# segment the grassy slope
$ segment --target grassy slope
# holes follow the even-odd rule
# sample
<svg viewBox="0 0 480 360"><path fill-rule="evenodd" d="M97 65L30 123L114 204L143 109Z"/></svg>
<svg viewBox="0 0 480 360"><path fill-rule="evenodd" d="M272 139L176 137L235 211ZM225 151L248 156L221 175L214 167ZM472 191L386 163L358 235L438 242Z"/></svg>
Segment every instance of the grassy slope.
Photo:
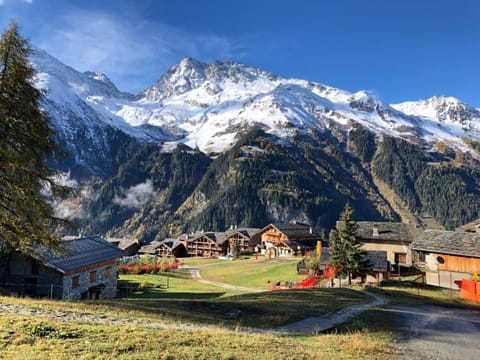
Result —
<svg viewBox="0 0 480 360"><path fill-rule="evenodd" d="M334 334L304 335L295 334L287 335L237 332L238 326L253 326L261 328L270 328L309 316L324 314L351 304L366 301L365 296L349 289L292 290L247 294L211 286L190 280L184 271L171 273L168 279L170 287L165 289L167 277L155 275L131 275L122 277L123 284L143 284L144 288L116 300L72 302L2 297L0 302L54 311L70 311L80 314L87 313L124 320L126 325L61 321L62 317L56 319L7 314L0 317L0 357L7 359L27 358L44 359L64 359L74 357L81 359L249 359L259 353L265 359L386 359L395 357L395 353L387 346L389 334L380 330ZM230 262L207 262L198 264L204 277L211 276L213 281L232 280L239 285L264 287L267 279L290 280L295 280L295 262L257 261L255 270L253 259ZM195 330L181 327L184 323L215 324L211 329L200 328ZM149 322L179 324L171 328L151 328L144 325ZM233 310L240 310L241 316L237 318L226 315ZM39 326L50 330L45 334L38 334ZM130 319L144 318L143 323L135 324Z"/></svg>

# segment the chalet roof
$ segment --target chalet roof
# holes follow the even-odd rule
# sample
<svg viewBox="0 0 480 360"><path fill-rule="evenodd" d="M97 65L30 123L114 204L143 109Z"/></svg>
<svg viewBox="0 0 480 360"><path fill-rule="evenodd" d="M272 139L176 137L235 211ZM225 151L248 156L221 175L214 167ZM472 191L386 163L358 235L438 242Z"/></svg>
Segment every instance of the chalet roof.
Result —
<svg viewBox="0 0 480 360"><path fill-rule="evenodd" d="M299 248L304 251L305 250L312 250L316 248L317 241L315 240L304 240L300 241L283 241L283 243L293 250L295 251Z"/></svg>
<svg viewBox="0 0 480 360"><path fill-rule="evenodd" d="M369 270L371 265L371 270L375 271L376 272L385 272L389 270L389 265L386 251L367 250L366 253L366 258Z"/></svg>
<svg viewBox="0 0 480 360"><path fill-rule="evenodd" d="M106 238L106 242L107 241L110 243L115 245L122 250L125 250L131 246L137 244L138 246L138 241L137 239L127 238Z"/></svg>
<svg viewBox="0 0 480 360"><path fill-rule="evenodd" d="M105 261L111 260L125 256L125 252L98 236L87 237L60 241L60 245L66 252L61 254L56 254L44 248L38 248L35 257L46 265L53 268L62 273L66 272Z"/></svg>
<svg viewBox="0 0 480 360"><path fill-rule="evenodd" d="M239 233L248 238L252 238L255 234L259 232L262 229L254 228L239 228L237 229L230 229L226 231L225 232L226 236L229 237L233 236L234 234Z"/></svg>
<svg viewBox="0 0 480 360"><path fill-rule="evenodd" d="M148 244L141 246L138 252L143 253L145 253L154 254L156 250L162 246L162 241L156 240L154 240Z"/></svg>
<svg viewBox="0 0 480 360"><path fill-rule="evenodd" d="M480 233L475 233L452 231L431 230L427 230L410 245L410 248L414 250L421 251L438 253L480 258Z"/></svg>
<svg viewBox="0 0 480 360"><path fill-rule="evenodd" d="M286 223L270 224L260 231L262 231L266 229L271 226L273 226L276 228L286 236L291 239L298 238L309 238L317 240L321 236L317 233L312 231L310 225L297 222L292 222L290 223Z"/></svg>
<svg viewBox="0 0 480 360"><path fill-rule="evenodd" d="M456 231L469 232L477 232L480 226L480 219L477 219L473 221L463 225L457 228Z"/></svg>
<svg viewBox="0 0 480 360"><path fill-rule="evenodd" d="M412 242L415 237L413 233L411 225L397 222L380 222L360 221L355 223L358 225L357 236L360 240L380 241L389 242ZM338 229L342 223L341 221L337 221L336 225ZM378 229L378 234L374 234L374 227Z"/></svg>
<svg viewBox="0 0 480 360"><path fill-rule="evenodd" d="M187 239L184 239L188 242L193 242L201 238L201 237L205 237L220 245L224 243L226 241L227 237L225 232L199 232L189 235Z"/></svg>
<svg viewBox="0 0 480 360"><path fill-rule="evenodd" d="M387 251L379 251L367 250L366 253L366 259L368 262L368 264L372 266L372 270L379 272L384 272L388 271L389 266L388 265ZM326 267L328 265L330 258L330 248L326 247L327 248L322 248L320 259L320 264L322 268Z"/></svg>

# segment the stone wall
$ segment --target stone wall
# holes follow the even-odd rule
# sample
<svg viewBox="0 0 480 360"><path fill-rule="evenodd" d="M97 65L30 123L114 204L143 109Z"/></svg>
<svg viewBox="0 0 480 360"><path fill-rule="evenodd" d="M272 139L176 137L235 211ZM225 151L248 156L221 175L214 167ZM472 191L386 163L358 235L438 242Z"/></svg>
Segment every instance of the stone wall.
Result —
<svg viewBox="0 0 480 360"><path fill-rule="evenodd" d="M115 261L110 264L101 266L81 272L65 275L63 281L63 298L73 300L99 298L99 299L112 298L116 297L117 289L117 275ZM74 287L73 285L74 281L73 278L79 276L78 286ZM91 282L91 272L96 271L95 280ZM107 277L107 269L110 268L110 275Z"/></svg>

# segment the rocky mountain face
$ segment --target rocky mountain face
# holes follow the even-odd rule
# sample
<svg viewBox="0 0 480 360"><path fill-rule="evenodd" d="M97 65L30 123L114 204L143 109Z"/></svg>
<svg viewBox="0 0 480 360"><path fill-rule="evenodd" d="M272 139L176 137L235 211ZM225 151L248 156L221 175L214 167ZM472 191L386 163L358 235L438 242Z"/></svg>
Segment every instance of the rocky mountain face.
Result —
<svg viewBox="0 0 480 360"><path fill-rule="evenodd" d="M391 105L366 92L351 93L325 85L296 79L284 79L258 69L230 62L204 64L188 57L172 67L156 84L137 95L120 92L105 75L90 72L80 73L39 50L32 60L37 69L36 86L46 91L46 98L42 106L52 119L59 141L69 153L70 157L51 159L58 168L68 173L71 181L79 187L81 196L58 205L58 212L78 223L77 231L136 236L144 241L163 238L198 229L223 230L232 225L262 227L268 222L296 220L312 223L317 230L329 231L347 201L354 207L357 220L403 220L421 224L422 216L430 216L450 229L478 216L480 194L478 153L480 132L479 111L453 98L437 97L423 101Z"/></svg>

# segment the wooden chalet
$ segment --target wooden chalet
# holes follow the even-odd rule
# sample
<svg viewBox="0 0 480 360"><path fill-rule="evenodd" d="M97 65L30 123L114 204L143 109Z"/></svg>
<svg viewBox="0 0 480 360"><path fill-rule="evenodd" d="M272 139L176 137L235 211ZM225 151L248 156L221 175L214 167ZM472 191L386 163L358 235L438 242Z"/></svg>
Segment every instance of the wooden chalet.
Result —
<svg viewBox="0 0 480 360"><path fill-rule="evenodd" d="M179 239L181 243L185 248L188 256L195 257L213 257L227 255L228 243L225 233L221 232L198 232L192 234L182 235Z"/></svg>
<svg viewBox="0 0 480 360"><path fill-rule="evenodd" d="M306 224L295 222L282 224L271 224L260 230L259 234L261 242L261 253L269 257L290 256L297 255L304 255L310 251L315 249L318 241L322 241L320 235L314 232L310 226Z"/></svg>
<svg viewBox="0 0 480 360"><path fill-rule="evenodd" d="M476 233L453 231L427 230L412 243L410 247L413 251L414 261L417 266L424 269L426 276L426 282L431 285L448 288L456 288L454 283L463 279L471 280L474 274L480 274L480 233Z"/></svg>
<svg viewBox="0 0 480 360"><path fill-rule="evenodd" d="M226 239L228 242L228 252L233 254L233 250L235 242L238 241L240 247L240 251L246 251L253 252L256 246L260 244L261 239L259 233L260 229L256 228L240 228L236 229L230 229L225 232Z"/></svg>
<svg viewBox="0 0 480 360"><path fill-rule="evenodd" d="M137 239L127 238L107 238L106 240L110 243L116 246L127 254L127 256L131 256L136 255L140 247L140 245Z"/></svg>
<svg viewBox="0 0 480 360"><path fill-rule="evenodd" d="M387 254L387 260L392 264L410 267L412 264L412 255L409 246L415 238L414 231L411 225L402 223L388 222L376 222L360 221L356 222L358 226L357 234L357 238L362 244L360 249L368 251L385 251ZM342 222L338 220L337 230Z"/></svg>
<svg viewBox="0 0 480 360"><path fill-rule="evenodd" d="M168 257L172 256L177 257L184 257L188 256L186 249L184 245L179 238L169 238L159 241L155 240L150 243L143 246L139 249L138 253L143 254L154 255L158 257Z"/></svg>

